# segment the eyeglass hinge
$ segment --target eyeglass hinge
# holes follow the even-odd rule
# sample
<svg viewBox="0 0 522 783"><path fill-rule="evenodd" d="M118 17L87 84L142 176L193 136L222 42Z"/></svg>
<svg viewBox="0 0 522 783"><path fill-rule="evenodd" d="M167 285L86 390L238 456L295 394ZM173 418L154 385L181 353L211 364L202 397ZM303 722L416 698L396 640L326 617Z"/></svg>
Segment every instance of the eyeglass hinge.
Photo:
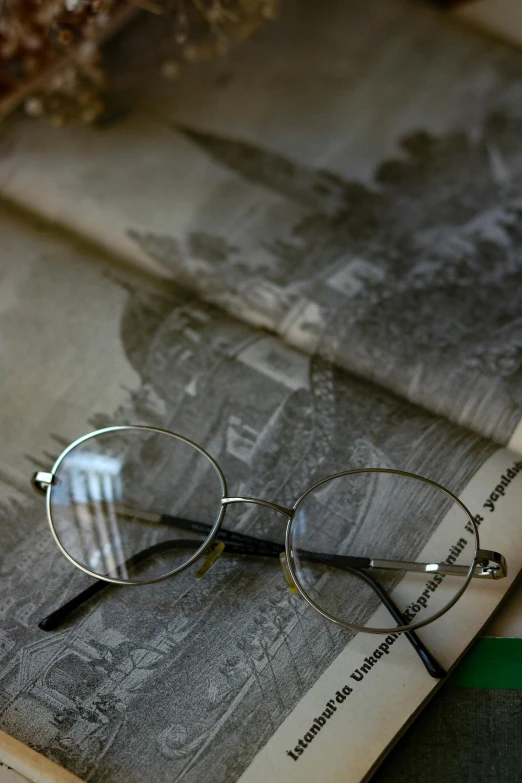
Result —
<svg viewBox="0 0 522 783"><path fill-rule="evenodd" d="M504 556L494 551L478 549L475 564L475 576L493 579L499 579L507 576L507 565Z"/></svg>
<svg viewBox="0 0 522 783"><path fill-rule="evenodd" d="M31 481L33 488L37 491L41 493L45 493L48 487L49 487L56 483L56 477L53 473L49 472L44 472L40 471L33 474Z"/></svg>

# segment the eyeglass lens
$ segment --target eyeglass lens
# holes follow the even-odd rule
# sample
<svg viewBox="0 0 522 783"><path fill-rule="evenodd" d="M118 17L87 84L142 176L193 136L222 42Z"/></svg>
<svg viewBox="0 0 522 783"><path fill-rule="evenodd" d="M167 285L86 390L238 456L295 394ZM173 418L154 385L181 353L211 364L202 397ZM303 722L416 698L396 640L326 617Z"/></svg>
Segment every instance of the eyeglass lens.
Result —
<svg viewBox="0 0 522 783"><path fill-rule="evenodd" d="M332 478L307 494L297 508L291 528L291 547L295 572L302 587L319 609L338 620L358 626L369 625L376 628L388 628L396 624L382 605L371 580L377 580L393 598L405 618L405 624L427 620L449 604L463 586L468 569L463 569L463 575L438 574L438 564L445 562L469 566L474 556L475 534L466 511L441 489L418 479L395 473L382 473L369 471ZM420 561L429 565L428 572L411 573L393 565L393 561ZM371 567L367 561L381 561L381 567ZM369 575L371 579L366 581L360 573Z"/></svg>
<svg viewBox="0 0 522 783"><path fill-rule="evenodd" d="M142 582L163 576L187 562L202 545L220 514L223 488L219 472L207 456L190 443L165 433L144 429L132 428L104 432L81 442L66 454L55 472L55 482L52 487L50 505L54 530L63 548L77 563L97 575L133 582ZM179 524L164 522L163 514L179 520Z"/></svg>

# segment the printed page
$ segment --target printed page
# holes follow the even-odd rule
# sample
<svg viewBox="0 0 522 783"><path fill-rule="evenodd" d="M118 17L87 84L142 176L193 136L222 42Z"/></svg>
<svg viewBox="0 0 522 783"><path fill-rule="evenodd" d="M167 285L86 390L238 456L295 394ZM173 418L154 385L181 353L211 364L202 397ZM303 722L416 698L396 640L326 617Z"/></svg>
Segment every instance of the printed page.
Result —
<svg viewBox="0 0 522 783"><path fill-rule="evenodd" d="M165 46L161 21L144 18L113 45L109 56L113 94L107 121L98 128L72 127L61 132L22 117L14 118L3 128L0 191L4 196L72 229L123 258L164 271L205 299L247 322L270 329L301 350L320 355L498 443L522 451L521 378L522 347L520 258L522 54L452 22L450 17L405 0L356 1L348 3L285 2L282 18L227 59L184 68L179 83L163 82L158 73Z"/></svg>
<svg viewBox="0 0 522 783"><path fill-rule="evenodd" d="M2 581L0 691L0 728L87 781L216 781L298 780L361 780L437 686L405 635L355 633L330 622L289 589L277 559L239 557L226 551L202 580L195 578L196 565L167 581L140 587L108 587L53 632L38 629L39 621L93 582L59 553L46 521L44 499L33 491L29 480L33 470L49 470L62 448L91 429L126 422L170 428L206 448L225 472L230 497L259 497L289 508L309 485L330 474L353 468L392 468L423 474L461 496L479 525L481 546L507 555L509 576L498 581L475 579L456 606L418 634L446 670L452 666L480 630L520 570L522 555L518 517L522 491L519 457L337 368L320 357L312 357L175 289L109 264L97 252L10 212L2 211L1 380L0 428L2 433L1 484ZM338 541L346 507L377 512L379 536L371 543L391 552L398 542L407 560L422 561L434 548L448 564L469 564L474 552L470 521L442 507L424 506L418 515L394 516L373 475L365 474L364 485L338 506L333 495L320 493L305 532ZM407 619L426 616L461 579L415 574L387 583ZM286 518L268 509L239 503L228 510L222 527L284 546ZM379 600L352 581L344 584L336 612L350 603L360 625L383 621ZM205 504L206 494L183 465L179 480L188 503ZM154 475L154 492L177 487L173 468ZM357 520L352 543L366 541ZM145 458L140 470L152 470Z"/></svg>

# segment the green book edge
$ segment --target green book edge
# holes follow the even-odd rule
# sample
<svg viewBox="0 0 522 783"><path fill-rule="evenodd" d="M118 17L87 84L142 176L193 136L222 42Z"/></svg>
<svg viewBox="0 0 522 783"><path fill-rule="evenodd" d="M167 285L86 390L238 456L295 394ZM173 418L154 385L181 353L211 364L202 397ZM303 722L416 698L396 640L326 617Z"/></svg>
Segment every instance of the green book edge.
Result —
<svg viewBox="0 0 522 783"><path fill-rule="evenodd" d="M447 685L453 687L460 687L492 689L522 689L522 639L514 638L504 638L480 637L475 643L469 652L448 679Z"/></svg>

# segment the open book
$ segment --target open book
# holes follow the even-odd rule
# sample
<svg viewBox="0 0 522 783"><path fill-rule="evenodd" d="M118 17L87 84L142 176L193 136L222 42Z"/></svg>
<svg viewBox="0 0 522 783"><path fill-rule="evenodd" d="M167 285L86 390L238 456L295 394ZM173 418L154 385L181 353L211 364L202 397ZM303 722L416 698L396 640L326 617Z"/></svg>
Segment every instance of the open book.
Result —
<svg viewBox="0 0 522 783"><path fill-rule="evenodd" d="M430 10L403 2L349 3L290 3L283 20L227 61L197 66L176 88L154 80L150 38L143 20L115 45L111 69L119 106L131 93L133 109L98 129L53 130L12 116L0 138L2 399L1 501L3 550L1 623L0 728L89 781L163 780L168 781L359 781L368 775L437 687L404 634L390 640L348 632L328 623L287 590L281 571L270 564L221 561L179 600L175 579L140 588L110 588L59 631L44 633L37 622L91 583L58 552L47 526L43 504L28 484L32 470L47 470L64 446L89 430L113 424L137 423L165 427L201 443L224 467L232 493L290 505L315 479L351 467L391 467L426 475L456 493L480 519L481 546L506 554L509 572L502 581L474 580L456 607L418 634L447 671L454 665L500 603L521 570L522 351L520 238L522 62L518 53L456 27ZM242 533L273 538L283 533L267 510L237 508L232 519ZM452 549L457 531L444 519L433 532ZM129 74L130 52L139 70Z"/></svg>

